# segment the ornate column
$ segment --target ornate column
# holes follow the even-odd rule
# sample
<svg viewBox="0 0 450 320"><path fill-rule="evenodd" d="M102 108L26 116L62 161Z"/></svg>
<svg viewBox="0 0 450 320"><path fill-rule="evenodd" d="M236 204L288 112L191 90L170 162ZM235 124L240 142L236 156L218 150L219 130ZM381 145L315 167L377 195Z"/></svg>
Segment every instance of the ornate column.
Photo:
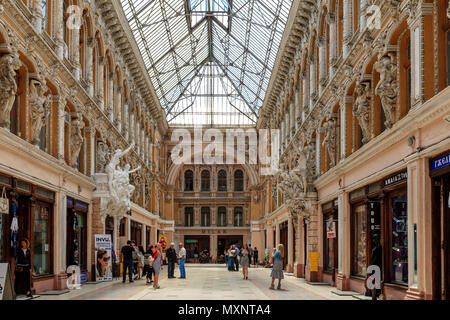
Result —
<svg viewBox="0 0 450 320"><path fill-rule="evenodd" d="M217 224L217 209L216 207L212 207L211 210L211 224L212 226L216 226Z"/></svg>
<svg viewBox="0 0 450 320"><path fill-rule="evenodd" d="M319 90L319 96L321 95L325 87L325 83L327 74L326 73L327 69L326 56L327 53L326 46L325 36L318 37L319 55L320 59L319 64L319 85L320 83Z"/></svg>
<svg viewBox="0 0 450 320"><path fill-rule="evenodd" d="M65 112L66 100L64 96L60 94L58 97L57 121L57 157L61 163L65 161L64 146Z"/></svg>
<svg viewBox="0 0 450 320"><path fill-rule="evenodd" d="M128 105L126 102L124 105L124 112L122 126L122 133L127 141L129 141L129 122Z"/></svg>
<svg viewBox="0 0 450 320"><path fill-rule="evenodd" d="M275 243L274 247L277 247L280 242L280 226L278 222L274 222L276 223L275 231L276 229L275 239Z"/></svg>
<svg viewBox="0 0 450 320"><path fill-rule="evenodd" d="M295 91L295 130L297 131L302 121L302 117L301 98L301 94L302 94L299 86L298 86Z"/></svg>
<svg viewBox="0 0 450 320"><path fill-rule="evenodd" d="M55 1L54 3L55 9L54 7L55 16L54 14L55 24L55 31L56 53L59 59L63 61L64 55L64 46L63 31L65 27L63 24L63 1Z"/></svg>
<svg viewBox="0 0 450 320"><path fill-rule="evenodd" d="M311 54L309 58L310 70L310 85L310 101L309 106L311 109L314 105L315 99L316 93L317 95L316 88L316 60L314 56L312 55Z"/></svg>
<svg viewBox="0 0 450 320"><path fill-rule="evenodd" d="M292 272L293 270L294 259L294 255L293 230L293 224L292 217L289 217L288 222L288 270L289 268L288 272Z"/></svg>
<svg viewBox="0 0 450 320"><path fill-rule="evenodd" d="M233 224L233 208L231 207L229 208L228 209L228 217L227 215L228 226L232 226Z"/></svg>
<svg viewBox="0 0 450 320"><path fill-rule="evenodd" d="M122 120L121 122L122 117L121 102L122 104L121 97L122 96L121 93L123 88L122 86L118 86L117 88L116 103L117 113L116 111L115 120L116 126L119 132L121 132L122 126Z"/></svg>
<svg viewBox="0 0 450 320"><path fill-rule="evenodd" d="M108 97L109 98L105 100L109 103L106 106L107 114L110 121L113 122L114 120L113 107L114 87L114 74L111 70L107 76L107 86L108 94L107 92Z"/></svg>
<svg viewBox="0 0 450 320"><path fill-rule="evenodd" d="M290 137L290 127L289 114L289 110L286 110L285 115L285 135L284 140L285 138L285 146L286 148L289 143Z"/></svg>
<svg viewBox="0 0 450 320"><path fill-rule="evenodd" d="M291 97L290 100L289 111L290 109L290 134L291 138L295 135L296 129L296 125L295 127L296 121L296 112L295 97ZM294 91L294 96L295 94L295 89Z"/></svg>
<svg viewBox="0 0 450 320"><path fill-rule="evenodd" d="M285 122L284 118L281 122L281 128L280 143L281 149L284 150L285 144Z"/></svg>
<svg viewBox="0 0 450 320"><path fill-rule="evenodd" d="M267 222L266 236L267 240L267 248L268 248L270 252L275 245L275 243L274 245L275 240L273 237L273 228L270 222ZM262 257L264 257L264 253L262 251L261 256Z"/></svg>
<svg viewBox="0 0 450 320"><path fill-rule="evenodd" d="M71 62L74 66L74 75L77 80L80 80L80 71L81 67L80 66L80 52L79 48L80 40L80 33L79 29L74 29L70 30L71 34L70 53L70 60Z"/></svg>
<svg viewBox="0 0 450 320"><path fill-rule="evenodd" d="M359 32L361 32L361 33L365 30L367 23L367 18L366 14L368 6L367 1L368 0L359 0L360 5L359 16Z"/></svg>
<svg viewBox="0 0 450 320"><path fill-rule="evenodd" d="M330 43L329 58L330 64L329 62L330 68L329 67L330 80L334 75L335 69L330 66L334 65L337 59L336 52L337 54L337 37L338 33L336 19L336 14L331 12L327 14L326 18L327 22L329 25L330 34L329 35Z"/></svg>
<svg viewBox="0 0 450 320"><path fill-rule="evenodd" d="M196 226L200 226L200 209L199 207L195 207L194 210L194 225Z"/></svg>
<svg viewBox="0 0 450 320"><path fill-rule="evenodd" d="M36 1L33 1L33 9L32 11L33 15L32 22L33 20L33 25L37 32L40 33L42 32L43 20L43 13L42 15L43 4L42 0L37 0L39 1L34 0Z"/></svg>
<svg viewBox="0 0 450 320"><path fill-rule="evenodd" d="M302 104L302 122L304 122L306 118L309 107L307 92L308 83L307 79L307 75L306 71L303 71L302 74L302 87L303 91Z"/></svg>
<svg viewBox="0 0 450 320"><path fill-rule="evenodd" d="M343 0L343 16L344 14L343 21L343 58L345 59L348 55L350 47L350 42L353 35L352 28L352 21L353 23L352 14L352 0Z"/></svg>
<svg viewBox="0 0 450 320"><path fill-rule="evenodd" d="M105 111L105 101L104 82L104 67L105 59L103 56L99 56L98 59L98 101L101 109Z"/></svg>
<svg viewBox="0 0 450 320"><path fill-rule="evenodd" d="M345 101L341 101L340 104L340 111L339 109L340 115L340 120L341 118L340 125L340 159L345 159L346 157L347 141L347 113Z"/></svg>
<svg viewBox="0 0 450 320"><path fill-rule="evenodd" d="M93 175L95 172L95 157L96 151L95 153L96 147L96 137L95 139L96 131L95 126L91 126L90 128L86 128L89 130L90 141L89 146L90 166L90 175Z"/></svg>
<svg viewBox="0 0 450 320"><path fill-rule="evenodd" d="M321 147L320 132L318 129L316 132L316 144L315 142L316 150L316 172L317 176L320 176L321 174Z"/></svg>
<svg viewBox="0 0 450 320"><path fill-rule="evenodd" d="M90 37L87 41L87 46L86 67L87 78L88 88L88 92L91 97L93 97L94 93L93 74L93 64L92 66L93 60L93 52L94 38Z"/></svg>

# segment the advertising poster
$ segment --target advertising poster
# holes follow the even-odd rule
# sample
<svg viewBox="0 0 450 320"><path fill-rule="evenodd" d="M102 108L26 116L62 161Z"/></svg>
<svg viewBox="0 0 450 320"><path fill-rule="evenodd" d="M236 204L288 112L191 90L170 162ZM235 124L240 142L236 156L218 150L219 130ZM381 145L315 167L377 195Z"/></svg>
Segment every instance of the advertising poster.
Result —
<svg viewBox="0 0 450 320"><path fill-rule="evenodd" d="M163 234L160 234L159 237L158 243L160 243L162 248L163 252L165 252L167 248L167 236Z"/></svg>
<svg viewBox="0 0 450 320"><path fill-rule="evenodd" d="M328 239L332 238L336 238L336 225L334 221L327 221L327 237Z"/></svg>
<svg viewBox="0 0 450 320"><path fill-rule="evenodd" d="M95 266L96 272L96 282L112 281L112 263L111 259L112 255L112 246L111 235L107 234L108 235L102 234L95 234L95 246L96 268Z"/></svg>
<svg viewBox="0 0 450 320"><path fill-rule="evenodd" d="M309 264L310 268L310 271L318 271L319 262L320 254L319 252L309 252L308 255Z"/></svg>

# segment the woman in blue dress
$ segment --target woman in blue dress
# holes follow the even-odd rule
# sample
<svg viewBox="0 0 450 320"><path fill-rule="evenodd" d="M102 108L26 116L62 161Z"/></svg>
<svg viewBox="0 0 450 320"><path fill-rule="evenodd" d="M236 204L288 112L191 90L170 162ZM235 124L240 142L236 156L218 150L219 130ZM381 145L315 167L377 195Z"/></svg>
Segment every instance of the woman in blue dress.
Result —
<svg viewBox="0 0 450 320"><path fill-rule="evenodd" d="M277 289L280 290L281 288L281 280L284 279L283 270L283 266L284 246L280 243L277 247L277 251L275 251L272 255L273 266L271 274L272 282L270 288L270 289L274 290L274 287L275 279L278 279L278 284Z"/></svg>

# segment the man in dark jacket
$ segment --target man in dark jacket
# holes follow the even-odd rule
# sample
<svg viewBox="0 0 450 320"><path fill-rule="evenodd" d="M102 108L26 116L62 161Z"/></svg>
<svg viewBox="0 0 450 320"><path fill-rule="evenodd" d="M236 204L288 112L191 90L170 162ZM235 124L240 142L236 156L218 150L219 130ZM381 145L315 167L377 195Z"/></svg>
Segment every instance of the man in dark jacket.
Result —
<svg viewBox="0 0 450 320"><path fill-rule="evenodd" d="M175 278L174 273L175 264L177 261L177 256L176 252L174 248L174 243L172 242L166 252L166 256L168 261L168 278L171 279Z"/></svg>

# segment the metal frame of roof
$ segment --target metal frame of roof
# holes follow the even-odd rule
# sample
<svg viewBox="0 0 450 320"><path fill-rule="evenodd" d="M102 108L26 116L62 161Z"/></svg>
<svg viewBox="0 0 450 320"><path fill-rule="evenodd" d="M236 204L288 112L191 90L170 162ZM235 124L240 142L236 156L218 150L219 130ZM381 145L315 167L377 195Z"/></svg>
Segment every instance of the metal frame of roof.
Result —
<svg viewBox="0 0 450 320"><path fill-rule="evenodd" d="M168 123L175 125L247 125L256 123L258 112L263 103L293 0L120 0L126 17L137 43L161 104L166 113ZM227 98L221 101L215 98ZM213 116L222 114L222 117Z"/></svg>

